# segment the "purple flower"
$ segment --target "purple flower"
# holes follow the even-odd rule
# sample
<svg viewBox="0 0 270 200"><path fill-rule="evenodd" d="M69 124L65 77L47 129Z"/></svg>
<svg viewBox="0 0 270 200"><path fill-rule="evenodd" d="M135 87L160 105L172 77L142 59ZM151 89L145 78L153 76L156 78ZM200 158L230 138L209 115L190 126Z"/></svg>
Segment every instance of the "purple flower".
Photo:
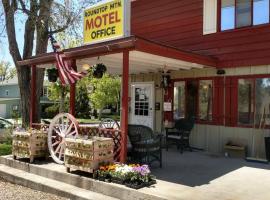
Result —
<svg viewBox="0 0 270 200"><path fill-rule="evenodd" d="M148 175L150 172L148 165L143 165L139 167L133 167L133 171L138 173L143 176Z"/></svg>

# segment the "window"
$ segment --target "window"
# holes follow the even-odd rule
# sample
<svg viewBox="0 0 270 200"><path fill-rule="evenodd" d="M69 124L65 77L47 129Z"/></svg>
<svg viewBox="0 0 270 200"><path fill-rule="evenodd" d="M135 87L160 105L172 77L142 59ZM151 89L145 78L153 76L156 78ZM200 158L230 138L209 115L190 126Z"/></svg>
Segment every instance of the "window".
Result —
<svg viewBox="0 0 270 200"><path fill-rule="evenodd" d="M212 119L212 113L213 89L213 84L212 80L201 80L199 83L199 119L202 120L211 121Z"/></svg>
<svg viewBox="0 0 270 200"><path fill-rule="evenodd" d="M265 23L269 23L269 0L252 0L254 1L253 8L253 16L254 14L253 21L253 25L263 24Z"/></svg>
<svg viewBox="0 0 270 200"><path fill-rule="evenodd" d="M185 86L185 82L183 81L179 82L176 82L174 85L174 107L173 105L174 111L174 118L175 120L180 119L185 117Z"/></svg>
<svg viewBox="0 0 270 200"><path fill-rule="evenodd" d="M268 115L267 113L269 108L270 102L270 78L251 78L247 79L239 79L238 82L238 124L241 125L254 125L260 126L264 123L264 119L270 117L268 112Z"/></svg>
<svg viewBox="0 0 270 200"><path fill-rule="evenodd" d="M249 125L253 124L254 102L253 103L254 85L254 81L251 79L239 79L238 82L238 124L243 125Z"/></svg>
<svg viewBox="0 0 270 200"><path fill-rule="evenodd" d="M267 110L269 109L270 101L270 78L259 78L261 79L256 79L255 86L256 90L255 101L255 109L256 113L255 116L256 124L262 126L263 122L264 124L264 119L265 117L269 119L270 116ZM264 116L265 114L265 110L268 115L268 116Z"/></svg>
<svg viewBox="0 0 270 200"><path fill-rule="evenodd" d="M189 79L191 80L179 81L174 83L173 116L174 120L185 118L194 118L201 122L213 122L213 102L214 96L213 92L214 80L212 79L205 80Z"/></svg>
<svg viewBox="0 0 270 200"><path fill-rule="evenodd" d="M149 116L149 105L150 101L149 99L150 93L149 95L149 90L146 89L148 88L135 88L135 115L138 116Z"/></svg>
<svg viewBox="0 0 270 200"><path fill-rule="evenodd" d="M252 25L251 24L251 0L236 0L236 27L238 28L248 26Z"/></svg>
<svg viewBox="0 0 270 200"><path fill-rule="evenodd" d="M269 0L221 0L221 31L237 28L245 27L248 26L269 23Z"/></svg>
<svg viewBox="0 0 270 200"><path fill-rule="evenodd" d="M232 29L235 27L235 0L224 0L222 1L221 10L221 30L225 30Z"/></svg>

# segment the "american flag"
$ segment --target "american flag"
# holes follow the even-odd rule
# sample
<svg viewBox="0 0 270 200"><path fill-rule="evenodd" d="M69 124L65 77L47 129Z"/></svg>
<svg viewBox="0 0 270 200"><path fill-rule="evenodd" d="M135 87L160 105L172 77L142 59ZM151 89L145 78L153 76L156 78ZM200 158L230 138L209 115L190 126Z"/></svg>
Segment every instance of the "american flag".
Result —
<svg viewBox="0 0 270 200"><path fill-rule="evenodd" d="M65 55L63 51L61 50L60 46L51 34L49 36L52 46L53 50L55 54L56 60L56 66L58 70L59 77L62 84L63 85L67 85L72 84L79 80L85 76L87 75L87 73L86 71L80 72L76 72L72 66L71 67L71 62L70 62L67 60L65 60Z"/></svg>

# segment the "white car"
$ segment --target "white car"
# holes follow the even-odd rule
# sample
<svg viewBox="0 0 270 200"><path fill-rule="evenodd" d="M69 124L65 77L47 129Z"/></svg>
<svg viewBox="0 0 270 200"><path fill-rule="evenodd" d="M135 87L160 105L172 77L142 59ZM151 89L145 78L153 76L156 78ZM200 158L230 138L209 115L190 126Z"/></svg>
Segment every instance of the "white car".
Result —
<svg viewBox="0 0 270 200"><path fill-rule="evenodd" d="M5 119L0 117L0 143L5 142L8 140L11 140L12 130L14 126L15 125L11 122Z"/></svg>

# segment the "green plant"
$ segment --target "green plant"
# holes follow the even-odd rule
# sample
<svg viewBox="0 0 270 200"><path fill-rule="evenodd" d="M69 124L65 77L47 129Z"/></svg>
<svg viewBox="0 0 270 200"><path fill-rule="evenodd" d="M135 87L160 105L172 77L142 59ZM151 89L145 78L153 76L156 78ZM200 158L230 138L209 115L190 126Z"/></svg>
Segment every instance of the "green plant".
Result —
<svg viewBox="0 0 270 200"><path fill-rule="evenodd" d="M107 71L107 69L105 65L101 63L97 64L93 66L92 65L91 71L92 69L92 73L95 78L102 78L103 74Z"/></svg>
<svg viewBox="0 0 270 200"><path fill-rule="evenodd" d="M58 77L58 70L55 68L50 68L52 69L47 69L48 79L50 82L56 82Z"/></svg>
<svg viewBox="0 0 270 200"><path fill-rule="evenodd" d="M45 115L46 117L44 118L52 118L58 114L59 112L59 106L57 105L53 105L48 107L45 109Z"/></svg>
<svg viewBox="0 0 270 200"><path fill-rule="evenodd" d="M12 145L10 144L0 144L0 156L4 155L8 155L12 153Z"/></svg>

